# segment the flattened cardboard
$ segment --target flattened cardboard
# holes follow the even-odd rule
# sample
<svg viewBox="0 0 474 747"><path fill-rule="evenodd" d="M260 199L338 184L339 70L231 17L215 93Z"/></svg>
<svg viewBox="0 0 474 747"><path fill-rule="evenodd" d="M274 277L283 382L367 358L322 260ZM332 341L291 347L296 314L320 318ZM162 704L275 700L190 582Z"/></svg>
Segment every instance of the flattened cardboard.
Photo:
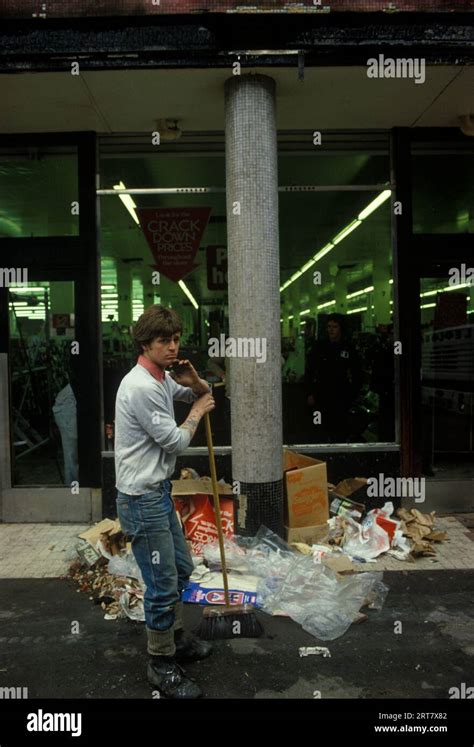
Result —
<svg viewBox="0 0 474 747"><path fill-rule="evenodd" d="M207 476L199 479L194 479L172 480L172 496L185 496L201 494L209 495L213 495L212 482ZM232 487L225 483L218 482L218 495L233 495Z"/></svg>
<svg viewBox="0 0 474 747"><path fill-rule="evenodd" d="M299 542L305 543L309 545L322 543L328 537L329 528L327 524L319 525L297 528L289 527L285 527L287 540L288 544Z"/></svg>
<svg viewBox="0 0 474 747"><path fill-rule="evenodd" d="M106 518L78 535L82 539L87 541L95 548L102 534L113 532L120 531L120 526L118 519L114 521Z"/></svg>
<svg viewBox="0 0 474 747"><path fill-rule="evenodd" d="M339 495L347 498L362 487L363 487L368 483L367 478L361 477L353 477L355 478L350 478L340 481L334 489L334 492Z"/></svg>

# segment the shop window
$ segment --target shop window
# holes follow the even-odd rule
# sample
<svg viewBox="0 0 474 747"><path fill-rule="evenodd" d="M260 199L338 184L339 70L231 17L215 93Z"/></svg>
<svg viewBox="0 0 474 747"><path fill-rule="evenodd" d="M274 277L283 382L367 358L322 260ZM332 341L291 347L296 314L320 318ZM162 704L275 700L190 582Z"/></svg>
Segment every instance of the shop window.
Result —
<svg viewBox="0 0 474 747"><path fill-rule="evenodd" d="M393 286L391 244L390 190L384 183L389 174L386 160L386 171L377 172L379 186L373 189L280 193L281 315L283 366L283 430L285 444L357 443L393 442L395 438L393 324ZM374 171L370 156L356 155L350 184L369 185ZM332 159L308 156L305 168L307 174L323 169L328 176L318 173L318 182L331 185ZM294 157L293 162L295 185L300 174L300 159Z"/></svg>
<svg viewBox="0 0 474 747"><path fill-rule="evenodd" d="M190 358L200 375L214 383L217 408L212 420L215 444L230 445L230 407L225 384L225 361L210 360L208 356L208 338L228 331L225 178L223 153L184 153L175 148L175 152L135 154L127 158L109 153L101 161L101 188L156 188L165 190L158 194L108 195L101 196L102 320L104 376L104 412L109 434L113 431L115 397L120 381L137 360L131 337L131 327L145 309L156 303L171 307L180 315L183 327L179 357ZM176 421L182 423L189 408L181 403L175 403ZM206 445L203 427L196 433L191 446Z"/></svg>
<svg viewBox="0 0 474 747"><path fill-rule="evenodd" d="M413 214L413 229L415 233L474 233L474 145L455 148L447 143L431 144L419 144L412 148Z"/></svg>
<svg viewBox="0 0 474 747"><path fill-rule="evenodd" d="M11 427L12 439L12 481L14 486L27 485L70 485L79 480L77 428L77 378L74 374L71 345L75 338L74 282L39 282L10 285L8 295L10 347Z"/></svg>
<svg viewBox="0 0 474 747"><path fill-rule="evenodd" d="M422 467L424 475L440 479L474 479L474 397L472 389L474 374L474 287L463 278L447 278L423 277L421 281L421 296L420 300L422 332L421 336L422 434Z"/></svg>
<svg viewBox="0 0 474 747"><path fill-rule="evenodd" d="M79 210L77 152L77 148L29 147L20 149L4 148L0 149L0 238L44 237L49 236L77 236L79 232Z"/></svg>

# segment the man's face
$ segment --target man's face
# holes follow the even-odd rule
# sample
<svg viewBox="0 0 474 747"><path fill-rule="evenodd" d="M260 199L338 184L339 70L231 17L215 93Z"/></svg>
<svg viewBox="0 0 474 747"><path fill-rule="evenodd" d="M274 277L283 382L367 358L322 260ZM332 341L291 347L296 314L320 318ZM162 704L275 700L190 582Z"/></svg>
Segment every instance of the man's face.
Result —
<svg viewBox="0 0 474 747"><path fill-rule="evenodd" d="M327 325L327 329L329 340L332 342L336 342L340 341L341 337L341 328L339 323L335 321L329 321Z"/></svg>
<svg viewBox="0 0 474 747"><path fill-rule="evenodd" d="M156 337L151 344L144 346L144 355L151 361L163 369L169 366L177 359L179 350L180 338L180 333L176 333L170 337Z"/></svg>

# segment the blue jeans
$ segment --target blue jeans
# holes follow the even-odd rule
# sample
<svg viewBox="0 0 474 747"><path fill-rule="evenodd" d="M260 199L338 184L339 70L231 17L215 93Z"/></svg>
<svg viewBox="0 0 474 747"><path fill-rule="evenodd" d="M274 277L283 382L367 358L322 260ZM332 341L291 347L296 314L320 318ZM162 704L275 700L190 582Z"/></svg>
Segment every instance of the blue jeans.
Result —
<svg viewBox="0 0 474 747"><path fill-rule="evenodd" d="M128 495L117 491L117 513L123 531L131 538L133 554L140 569L146 586L144 597L145 622L148 628L161 631L169 629L173 625L175 618L174 608L187 584L194 567L189 549L186 543L183 531L179 523L171 495L171 481L163 480L157 490L140 495Z"/></svg>

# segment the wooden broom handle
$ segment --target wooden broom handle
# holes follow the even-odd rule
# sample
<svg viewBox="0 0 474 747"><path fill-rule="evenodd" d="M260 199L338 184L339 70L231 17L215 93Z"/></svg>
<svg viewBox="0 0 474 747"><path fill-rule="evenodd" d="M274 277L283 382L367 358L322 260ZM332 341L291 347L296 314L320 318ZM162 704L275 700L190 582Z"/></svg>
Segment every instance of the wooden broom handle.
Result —
<svg viewBox="0 0 474 747"><path fill-rule="evenodd" d="M223 579L224 585L225 603L226 607L230 607L230 600L225 553L224 542L224 537L222 528L220 500L218 490L218 486L213 445L210 419L208 411L204 414L205 421L205 425L207 444L209 456L211 475L214 503L214 510L216 518L216 523L218 534Z"/></svg>

